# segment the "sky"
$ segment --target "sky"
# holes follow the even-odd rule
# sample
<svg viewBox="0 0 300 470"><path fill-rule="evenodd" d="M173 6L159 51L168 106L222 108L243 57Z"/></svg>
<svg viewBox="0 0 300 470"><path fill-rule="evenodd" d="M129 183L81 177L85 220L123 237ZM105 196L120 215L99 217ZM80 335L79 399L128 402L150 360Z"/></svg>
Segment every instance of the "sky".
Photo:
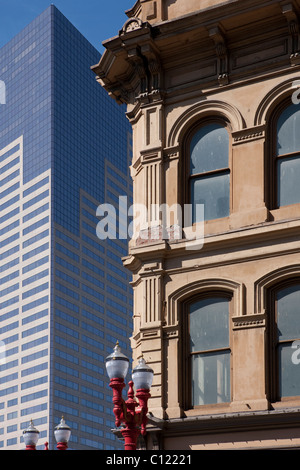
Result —
<svg viewBox="0 0 300 470"><path fill-rule="evenodd" d="M0 48L3 46L49 6L52 2L66 17L89 41L92 45L102 53L104 49L102 45L103 41L117 35L127 19L128 19L124 12L134 6L136 0L0 0Z"/></svg>

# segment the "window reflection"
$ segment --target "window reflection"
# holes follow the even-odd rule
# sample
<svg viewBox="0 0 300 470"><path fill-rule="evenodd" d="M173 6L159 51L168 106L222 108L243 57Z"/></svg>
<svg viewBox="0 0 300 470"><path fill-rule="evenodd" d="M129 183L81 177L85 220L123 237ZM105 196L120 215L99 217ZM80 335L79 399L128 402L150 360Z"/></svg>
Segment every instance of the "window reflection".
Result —
<svg viewBox="0 0 300 470"><path fill-rule="evenodd" d="M190 347L192 403L193 406L226 402L230 402L230 360L229 337L229 298L225 297L209 297L201 300L190 305L189 312Z"/></svg>
<svg viewBox="0 0 300 470"><path fill-rule="evenodd" d="M299 365L293 361L293 354L295 350L293 347L293 343L300 340L300 313L299 309L300 301L300 283L283 289L277 292L276 300L277 304L277 350L279 397L300 396L300 382Z"/></svg>
<svg viewBox="0 0 300 470"><path fill-rule="evenodd" d="M210 220L229 216L230 184L229 159L229 136L226 128L217 123L212 123L200 128L193 136L190 145L190 195L193 206L193 222L199 222L196 217L196 204L204 204L204 220Z"/></svg>
<svg viewBox="0 0 300 470"><path fill-rule="evenodd" d="M285 109L280 116L277 122L277 138L276 147L277 151L276 155L277 163L277 203L278 207L298 203L300 202L300 188L299 184L300 172L300 135L299 131L300 125L300 111L299 106L292 104Z"/></svg>

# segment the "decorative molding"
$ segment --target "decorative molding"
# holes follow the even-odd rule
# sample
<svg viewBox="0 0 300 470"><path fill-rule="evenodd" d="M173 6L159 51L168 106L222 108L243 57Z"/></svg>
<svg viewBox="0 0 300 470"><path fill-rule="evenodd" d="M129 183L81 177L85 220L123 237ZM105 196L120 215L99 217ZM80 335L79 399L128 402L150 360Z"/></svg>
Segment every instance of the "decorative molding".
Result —
<svg viewBox="0 0 300 470"><path fill-rule="evenodd" d="M249 128L244 129L241 131L236 132L232 134L233 140L233 144L235 145L243 143L246 141L250 141L262 139L265 137L265 125Z"/></svg>
<svg viewBox="0 0 300 470"><path fill-rule="evenodd" d="M156 148L158 149L152 149L148 151L149 150L143 150L140 152L141 156L140 160L143 165L143 163L147 164L151 162L158 162L162 161L162 153L161 148Z"/></svg>
<svg viewBox="0 0 300 470"><path fill-rule="evenodd" d="M139 274L142 278L142 276L158 275L163 273L163 263L160 261L156 261L158 262L152 261L154 262L146 262L144 263L142 268L139 273Z"/></svg>
<svg viewBox="0 0 300 470"><path fill-rule="evenodd" d="M141 323L141 329L149 325L154 324L161 324L162 318L162 281L163 277L160 275L150 275L152 276L145 277L143 281L143 307ZM147 330L143 332L143 336L147 336L151 334L151 330ZM157 335L157 332L154 334Z"/></svg>
<svg viewBox="0 0 300 470"><path fill-rule="evenodd" d="M144 25L141 19L136 17L132 18L131 18L126 21L122 29L120 30L119 35L121 37L126 34L139 29L142 29ZM149 26L147 23L147 27Z"/></svg>
<svg viewBox="0 0 300 470"><path fill-rule="evenodd" d="M122 39L124 43L124 48L127 52L127 59L133 72L133 77L138 78L139 85L135 92L135 100L141 104L146 104L159 101L163 98L162 77L163 76L159 53L151 36L151 26L147 23L143 23L143 26L136 31L145 30L146 37L141 40L142 44L140 45L136 40L136 44L132 46L131 43L126 44L126 36ZM134 21L133 19L129 21Z"/></svg>
<svg viewBox="0 0 300 470"><path fill-rule="evenodd" d="M255 314L266 311L267 303L267 291L274 286L289 279L293 279L300 276L300 264L296 264L294 265L281 267L266 274L254 283L254 289Z"/></svg>
<svg viewBox="0 0 300 470"><path fill-rule="evenodd" d="M266 319L265 314L253 314L251 315L246 315L232 318L233 324L233 329L235 330L240 329L244 329L260 327L265 327L266 325Z"/></svg>
<svg viewBox="0 0 300 470"><path fill-rule="evenodd" d="M133 162L130 168L131 170L131 175L133 179L143 168L142 162L141 161L141 157L138 158L138 159Z"/></svg>
<svg viewBox="0 0 300 470"><path fill-rule="evenodd" d="M237 108L230 104L222 101L207 101L203 100L186 110L176 121L173 125L168 136L167 147L174 147L179 145L182 141L185 132L196 122L209 116L217 116L222 118L229 122L234 133L245 128L245 122L241 114Z"/></svg>
<svg viewBox="0 0 300 470"><path fill-rule="evenodd" d="M292 94L293 90L294 90L293 85L295 78L293 77L278 85L272 89L265 95L263 99L258 106L257 109L254 120L254 126L257 127L262 125L267 124L270 115L278 104L282 101L287 97Z"/></svg>
<svg viewBox="0 0 300 470"><path fill-rule="evenodd" d="M217 70L219 86L223 86L229 84L229 74L228 70L229 60L229 52L226 43L225 36L219 25L215 27L210 29L209 34L210 38L214 41L218 64Z"/></svg>
<svg viewBox="0 0 300 470"><path fill-rule="evenodd" d="M221 291L233 293L233 300L235 317L243 318L245 311L245 288L244 284L229 280L215 278L217 279L207 279L196 281L181 287L170 295L168 299L167 324L168 326L177 325L179 321L180 312L182 303L194 296L210 292L219 292Z"/></svg>
<svg viewBox="0 0 300 470"><path fill-rule="evenodd" d="M165 327L163 330L163 337L166 339L178 339L180 335L179 334L179 330L176 326L176 328L172 327Z"/></svg>
<svg viewBox="0 0 300 470"><path fill-rule="evenodd" d="M299 19L297 14L292 3L282 4L281 8L282 12L286 19L288 23L289 35L289 46L290 62L292 66L300 64L299 36Z"/></svg>
<svg viewBox="0 0 300 470"><path fill-rule="evenodd" d="M151 338L160 337L160 331L156 329L146 329L148 330L141 331L142 335L142 338Z"/></svg>
<svg viewBox="0 0 300 470"><path fill-rule="evenodd" d="M168 148L164 149L164 153L163 157L165 161L175 160L179 159L180 155L180 150L179 146L174 146L176 147Z"/></svg>

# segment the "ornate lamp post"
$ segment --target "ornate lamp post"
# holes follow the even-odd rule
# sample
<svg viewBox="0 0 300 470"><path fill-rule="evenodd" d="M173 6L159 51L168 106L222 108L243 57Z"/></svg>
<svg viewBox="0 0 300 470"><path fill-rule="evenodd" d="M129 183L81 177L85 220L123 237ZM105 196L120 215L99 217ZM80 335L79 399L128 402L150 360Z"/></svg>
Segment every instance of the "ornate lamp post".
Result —
<svg viewBox="0 0 300 470"><path fill-rule="evenodd" d="M28 428L23 431L23 436L26 447L26 450L36 450L36 445L38 441L39 437L39 431L35 428L32 419L29 424Z"/></svg>
<svg viewBox="0 0 300 470"><path fill-rule="evenodd" d="M132 377L133 380L129 382L128 398L125 402L122 396L122 391L125 386L124 380L127 374L129 363L129 359L122 353L118 343L117 343L112 354L106 358L106 367L108 375L110 379L110 386L113 391L114 414L116 419L115 423L118 428L122 422L125 426L121 429L121 433L125 441L125 450L136 450L137 444L137 439L140 432L143 436L146 434L147 412L148 410L147 405L150 394L150 390L153 379L153 370L148 366L143 358L140 359L137 367L133 370ZM133 385L136 389L136 393L139 403L134 399Z"/></svg>
<svg viewBox="0 0 300 470"><path fill-rule="evenodd" d="M61 421L55 428L54 434L57 444L57 450L67 450L68 446L68 442L70 438L71 434L71 429L65 422L64 417L62 417ZM26 450L36 450L36 445L38 441L39 437L39 431L34 427L32 419L27 429L23 431L23 436L26 447ZM48 450L48 444L46 441L44 450Z"/></svg>
<svg viewBox="0 0 300 470"><path fill-rule="evenodd" d="M69 426L65 423L64 417L63 416L60 422L56 427L54 433L57 444L57 449L60 450L67 450L68 446L68 442L70 438L71 434L71 430Z"/></svg>

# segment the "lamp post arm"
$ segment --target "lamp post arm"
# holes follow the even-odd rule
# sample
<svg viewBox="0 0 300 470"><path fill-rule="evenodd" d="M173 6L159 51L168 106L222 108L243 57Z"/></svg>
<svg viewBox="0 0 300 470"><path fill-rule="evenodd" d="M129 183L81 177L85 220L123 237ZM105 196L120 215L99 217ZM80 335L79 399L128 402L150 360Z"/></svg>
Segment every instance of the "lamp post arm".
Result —
<svg viewBox="0 0 300 470"><path fill-rule="evenodd" d="M135 422L136 414L136 409L138 406L138 404L134 398L133 382L131 380L128 384L129 387L128 392L128 398L125 403L125 414L124 419L125 423L134 422Z"/></svg>
<svg viewBox="0 0 300 470"><path fill-rule="evenodd" d="M150 391L147 389L138 389L136 392L136 397L138 398L139 402L139 407L137 410L138 415L139 414L140 418L141 432L142 436L145 436L146 432L146 425L148 420L147 416L148 410L148 401L151 395L150 396Z"/></svg>
<svg viewBox="0 0 300 470"><path fill-rule="evenodd" d="M124 386L125 388L124 379L118 378L111 378L109 386L112 388L113 392L113 401L112 399L114 406L113 410L115 417L115 421L116 427L120 426L124 416L125 408L126 410L124 399L123 401L122 393Z"/></svg>

